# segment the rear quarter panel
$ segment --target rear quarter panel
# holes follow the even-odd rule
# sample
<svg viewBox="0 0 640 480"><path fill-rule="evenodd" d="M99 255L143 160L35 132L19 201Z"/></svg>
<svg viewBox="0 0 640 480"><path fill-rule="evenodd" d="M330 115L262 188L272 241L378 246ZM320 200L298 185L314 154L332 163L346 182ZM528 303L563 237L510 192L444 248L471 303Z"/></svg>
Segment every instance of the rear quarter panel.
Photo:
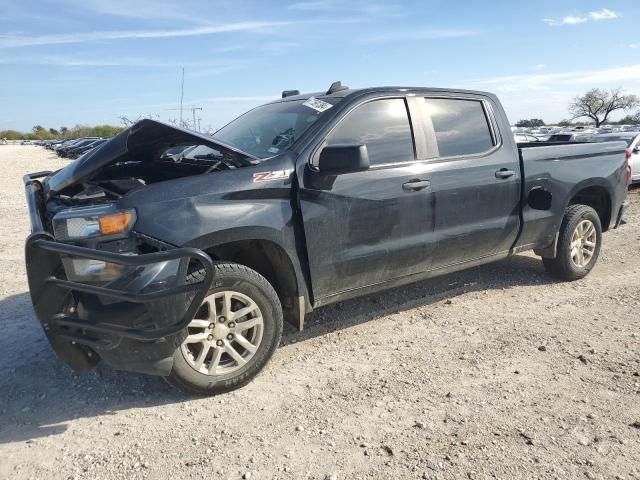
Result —
<svg viewBox="0 0 640 480"><path fill-rule="evenodd" d="M565 210L575 195L585 188L596 186L604 188L609 195L611 202L611 222L615 221L615 215L626 195L625 142L606 142L602 143L584 143L564 145L533 146L520 149L521 167L524 173L523 182L523 205L522 209L523 225L522 231L516 246L517 251L532 248L544 248L552 243L559 228ZM529 192L535 187L541 187L552 194L551 208L547 210L538 210L531 208L527 202ZM610 225L603 225L603 229L608 229Z"/></svg>

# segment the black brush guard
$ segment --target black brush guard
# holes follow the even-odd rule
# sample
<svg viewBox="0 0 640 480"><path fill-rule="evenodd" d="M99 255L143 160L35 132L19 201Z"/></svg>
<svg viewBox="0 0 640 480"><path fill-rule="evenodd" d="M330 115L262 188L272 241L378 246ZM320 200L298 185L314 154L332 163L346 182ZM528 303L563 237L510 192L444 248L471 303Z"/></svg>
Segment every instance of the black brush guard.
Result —
<svg viewBox="0 0 640 480"><path fill-rule="evenodd" d="M37 179L51 172L38 172L24 177L32 231L26 242L25 253L30 293L36 314L54 350L68 364L78 371L86 371L99 360L91 353L91 348L104 360L115 368L158 374L169 374L172 354L184 339L186 329L207 294L214 277L214 270L211 258L201 250L193 248L177 248L158 252L136 255L126 255L57 242L43 227L41 211L44 205L42 185ZM112 263L125 267L144 267L175 260L179 261L178 273L171 286L153 285L151 290L134 293L125 290L71 281L61 277L63 257L90 259ZM100 314L109 307L100 308L81 319L76 313L77 296L85 296L113 302L122 307L114 322ZM186 284L187 266L196 263L205 271L204 281L194 284ZM141 326L135 324L142 318L146 319ZM151 308L158 304L161 308Z"/></svg>

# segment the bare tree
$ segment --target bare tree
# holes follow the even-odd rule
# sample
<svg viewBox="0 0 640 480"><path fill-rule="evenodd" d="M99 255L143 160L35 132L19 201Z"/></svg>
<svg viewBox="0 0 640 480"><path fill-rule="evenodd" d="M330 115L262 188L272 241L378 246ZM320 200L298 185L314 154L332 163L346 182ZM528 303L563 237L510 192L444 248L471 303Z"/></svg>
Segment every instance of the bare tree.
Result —
<svg viewBox="0 0 640 480"><path fill-rule="evenodd" d="M625 94L621 88L614 89L607 91L595 88L588 91L585 95L575 97L569 105L569 112L573 115L572 119L587 117L591 119L595 122L595 126L599 127L606 122L611 113L618 110L629 110L640 105L640 101L636 95Z"/></svg>

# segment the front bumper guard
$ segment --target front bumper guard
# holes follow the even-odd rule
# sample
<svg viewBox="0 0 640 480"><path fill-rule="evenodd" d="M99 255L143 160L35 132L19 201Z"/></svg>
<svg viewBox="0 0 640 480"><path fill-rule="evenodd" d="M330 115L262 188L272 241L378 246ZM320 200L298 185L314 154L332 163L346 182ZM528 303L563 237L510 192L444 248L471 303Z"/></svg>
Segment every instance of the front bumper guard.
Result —
<svg viewBox="0 0 640 480"><path fill-rule="evenodd" d="M49 171L24 176L32 233L26 241L25 251L28 282L34 310L54 350L63 361L79 372L90 370L98 360L94 352L108 364L119 369L165 375L171 370L173 353L186 337L186 329L206 296L214 279L214 269L212 259L202 250L191 248L178 248L137 255L127 255L58 242L43 228L42 213L44 206L43 187L38 178L49 174ZM131 280L137 287L129 289L127 281L98 285L68 280L64 275L62 257L95 260L119 265L134 273L122 280ZM163 265L172 267L170 275L159 281L137 284L141 280L135 275L147 268L159 267ZM204 269L204 279L198 283L186 284L188 267L195 264L197 269Z"/></svg>
<svg viewBox="0 0 640 480"><path fill-rule="evenodd" d="M105 297L125 302L145 304L184 293L196 292L182 317L174 323L160 328L142 329L107 323L92 323L74 318L64 313L57 313L48 319L41 319L44 324L54 323L58 325L83 329L87 331L109 334L143 341L156 340L179 333L189 324L205 297L213 280L213 263L209 256L201 250L190 248L177 248L172 250L138 255L125 255L101 251L57 242L40 238L28 239L27 249L40 249L47 252L79 258L99 260L123 266L138 267L174 260L179 260L186 265L190 260L195 260L201 264L205 271L205 277L202 282L195 284L184 284L184 273L176 286L145 293L136 294L110 288L65 280L52 275L42 279L45 284L67 290ZM34 285L36 292L44 285ZM186 272L186 268L181 268L180 271ZM29 275L30 289L32 281Z"/></svg>

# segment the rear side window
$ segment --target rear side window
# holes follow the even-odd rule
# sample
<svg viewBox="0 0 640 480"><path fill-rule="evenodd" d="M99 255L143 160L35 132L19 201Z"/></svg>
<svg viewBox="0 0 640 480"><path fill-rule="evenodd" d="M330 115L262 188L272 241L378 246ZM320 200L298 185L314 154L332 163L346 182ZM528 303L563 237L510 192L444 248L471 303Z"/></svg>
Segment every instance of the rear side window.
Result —
<svg viewBox="0 0 640 480"><path fill-rule="evenodd" d="M413 139L408 117L407 108L404 99L380 99L361 105L347 115L329 135L327 139L327 145L352 144L361 144L366 145L371 166L376 165L411 161L415 159Z"/></svg>
<svg viewBox="0 0 640 480"><path fill-rule="evenodd" d="M482 102L474 100L469 100L438 98L425 98L426 108L433 125L440 157L480 154L490 150L494 145L489 125Z"/></svg>

